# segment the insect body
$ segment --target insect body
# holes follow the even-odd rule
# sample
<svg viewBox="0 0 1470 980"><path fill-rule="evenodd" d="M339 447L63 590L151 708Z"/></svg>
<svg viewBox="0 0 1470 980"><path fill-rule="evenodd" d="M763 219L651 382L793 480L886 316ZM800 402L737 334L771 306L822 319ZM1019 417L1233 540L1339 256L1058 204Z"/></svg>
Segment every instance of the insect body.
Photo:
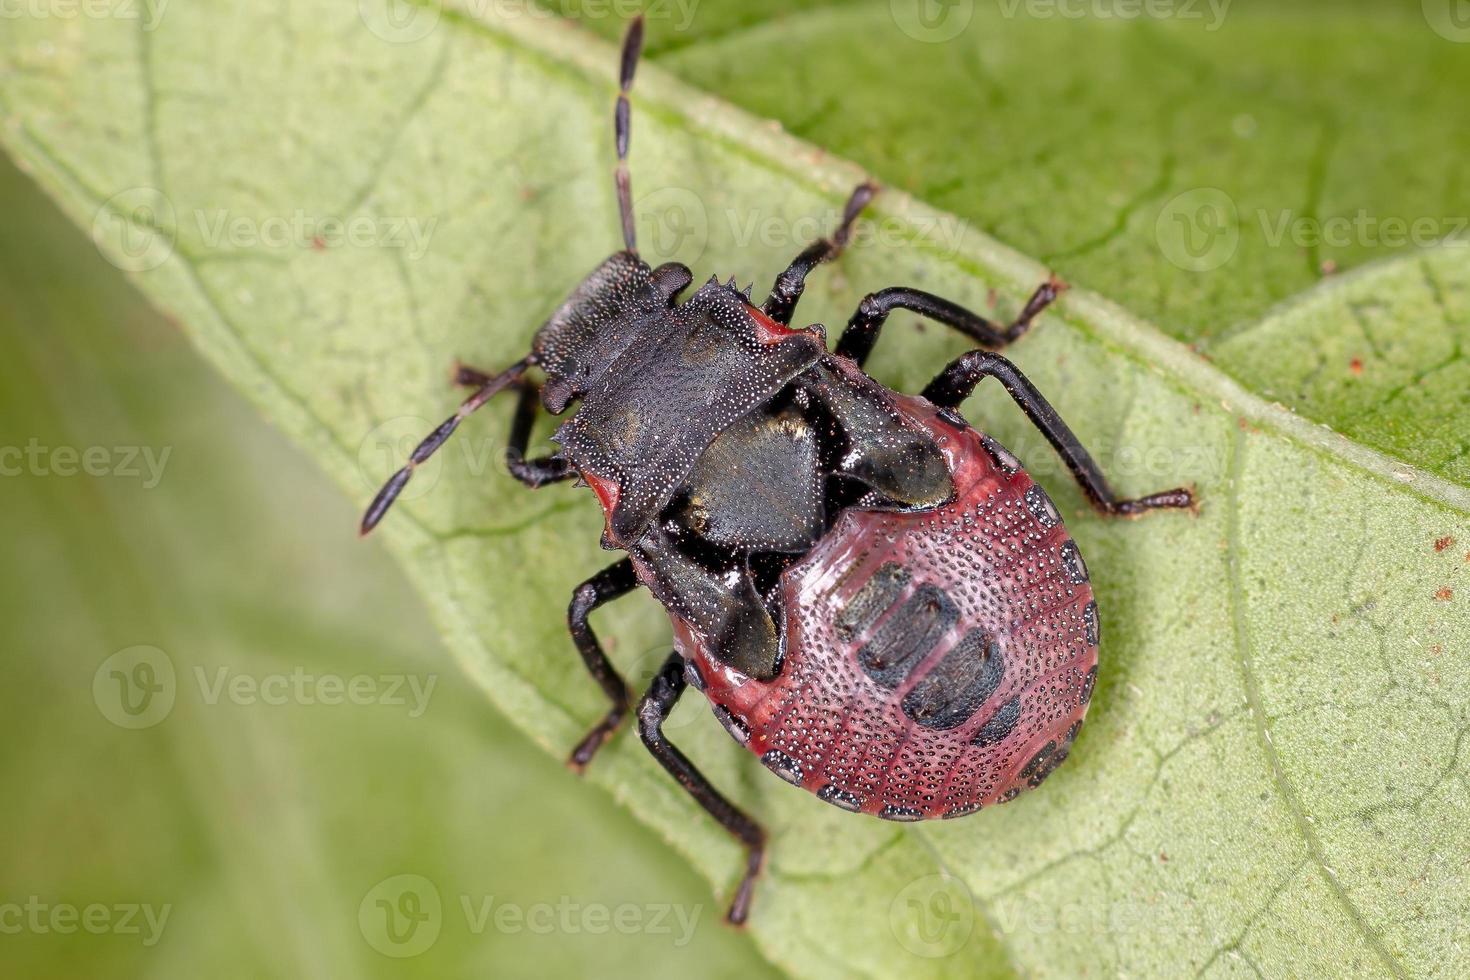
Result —
<svg viewBox="0 0 1470 980"><path fill-rule="evenodd" d="M1193 493L1181 488L1134 500L1119 499L1066 424L1013 364L992 351L1020 337L1062 287L1055 279L1041 286L1008 328L916 288L888 288L865 297L831 353L821 329L789 327L809 272L841 252L874 187L857 188L834 235L807 247L779 277L760 308L745 291L712 279L690 293L691 270L675 262L652 268L638 256L627 166L630 89L643 35L637 20L625 39L616 116L617 188L626 246L591 273L537 332L529 355L496 376L461 367L459 380L477 391L422 443L374 499L361 523L364 534L377 524L420 464L474 411L503 389L520 393L507 455L511 474L532 487L579 477L595 491L605 514L604 546L628 555L576 589L567 615L574 643L609 700L609 711L571 752L570 765L583 769L633 708L632 696L587 624L592 610L643 585L664 605L673 623L676 647L636 706L640 735L651 752L709 813L747 846L748 860L727 917L743 923L766 848L764 830L719 793L663 734L662 723L689 684L705 694L725 728L779 776L844 809L902 821L966 815L1037 785L1067 756L1090 700L1098 661L1099 620L1085 565L1051 500L1006 449L969 426L956 410L983 378L995 377L1056 449L1095 507L1109 516L1193 506ZM952 362L918 397L889 391L861 370L885 321L895 308L920 313L959 331L982 346ZM539 405L556 415L575 403L578 410L556 432L557 454L534 460L523 456Z"/></svg>
<svg viewBox="0 0 1470 980"><path fill-rule="evenodd" d="M676 621L676 642L725 727L781 777L844 809L902 821L966 815L1039 784L1066 756L1090 701L1097 664L1098 621L1085 566L1048 496L1005 450L920 399L894 395L901 412L926 430L942 453L956 492L938 507L912 511L850 508L779 584L786 643L781 671L769 679L754 678L722 661L706 640Z"/></svg>

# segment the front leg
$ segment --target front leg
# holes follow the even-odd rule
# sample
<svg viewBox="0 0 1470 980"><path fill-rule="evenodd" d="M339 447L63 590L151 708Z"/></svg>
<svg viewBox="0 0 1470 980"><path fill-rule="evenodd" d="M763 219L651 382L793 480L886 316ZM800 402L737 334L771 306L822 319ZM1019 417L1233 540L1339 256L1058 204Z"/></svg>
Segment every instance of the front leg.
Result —
<svg viewBox="0 0 1470 980"><path fill-rule="evenodd" d="M835 259L845 248L853 226L861 212L877 192L877 185L864 182L853 191L845 207L841 222L831 237L819 240L803 250L787 269L778 276L762 312L781 325L789 325L805 287L805 279L818 264Z"/></svg>
<svg viewBox="0 0 1470 980"><path fill-rule="evenodd" d="M552 483L574 478L577 474L568 461L558 456L546 456L526 460L525 455L539 405L539 398L536 388L520 380L517 384L520 392L506 451L507 468L512 476L533 489ZM485 373L463 364L457 364L454 375L455 383L462 386L479 387L490 378Z"/></svg>
<svg viewBox="0 0 1470 980"><path fill-rule="evenodd" d="M727 921L733 925L743 925L748 916L754 884L762 869L766 837L764 829L720 794L677 747L671 744L663 734L662 727L685 688L684 658L674 651L665 662L639 704L638 713L640 736L649 750L660 763L698 803L747 848L746 867L726 916Z"/></svg>

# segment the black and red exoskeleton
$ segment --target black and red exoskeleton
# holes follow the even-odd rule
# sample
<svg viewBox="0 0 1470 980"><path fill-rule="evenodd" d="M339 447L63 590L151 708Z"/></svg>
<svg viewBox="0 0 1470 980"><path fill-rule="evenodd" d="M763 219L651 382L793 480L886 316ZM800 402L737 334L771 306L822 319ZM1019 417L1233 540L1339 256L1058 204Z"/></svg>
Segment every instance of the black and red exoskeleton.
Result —
<svg viewBox="0 0 1470 980"><path fill-rule="evenodd" d="M875 187L857 187L833 236L807 247L776 280L763 305L713 278L685 298L692 271L677 262L652 268L638 256L627 162L630 126L629 92L641 46L642 22L634 21L624 42L616 116L616 184L626 246L593 271L536 333L529 355L495 376L461 367L458 380L478 390L420 445L373 501L361 523L364 534L377 524L411 476L469 414L507 387L520 393L507 452L510 473L531 487L579 477L596 492L606 517L602 546L628 555L575 589L568 615L573 641L610 702L609 712L572 751L569 763L580 771L629 713L632 696L587 624L592 610L643 585L665 606L674 626L675 648L636 707L640 734L652 754L707 811L748 847L748 863L728 912L730 922L744 922L765 849L764 830L719 793L662 733L662 723L688 685L704 693L723 726L778 776L843 809L903 821L963 816L1036 786L1067 756L1091 698L1098 661L1099 619L1085 564L1050 498L1009 451L969 426L956 410L983 378L996 378L1055 448L1093 505L1104 514L1125 516L1194 504L1188 488L1121 500L1064 422L1015 365L992 351L1018 339L1063 287L1054 279L1039 288L1006 328L917 288L887 288L865 297L831 353L821 328L789 328L808 273L840 253ZM957 330L982 347L953 361L917 396L894 393L864 374L863 365L892 310L914 311ZM579 405L554 437L561 450L548 458L524 458L538 402L554 415Z"/></svg>

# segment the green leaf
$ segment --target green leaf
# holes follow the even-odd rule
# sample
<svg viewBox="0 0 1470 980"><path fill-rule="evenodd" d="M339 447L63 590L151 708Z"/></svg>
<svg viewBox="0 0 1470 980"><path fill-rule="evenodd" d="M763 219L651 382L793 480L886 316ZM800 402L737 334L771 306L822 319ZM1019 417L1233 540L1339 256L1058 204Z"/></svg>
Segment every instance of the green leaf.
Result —
<svg viewBox="0 0 1470 980"><path fill-rule="evenodd" d="M987 814L938 826L898 826L850 817L769 777L693 702L681 706L671 729L702 769L759 817L775 836L751 931L779 965L804 975L1465 973L1470 956L1455 933L1466 916L1467 552L1470 490L1272 405L1098 294L1076 289L1013 353L1128 494L1195 481L1204 506L1199 516L1105 523L1089 513L1062 469L999 391L981 391L969 417L1019 451L1070 516L1104 609L1103 673L1075 757L1039 791ZM617 219L606 173L614 51L543 17L515 16L502 4L486 22L429 6L424 19L365 28L356 9L318 4L284 13L210 2L172 9L155 31L113 21L21 21L0 40L3 140L140 285L178 318L207 356L365 502L404 447L455 404L444 371L453 357L496 368L521 355L537 322L585 271L613 248ZM562 616L571 588L614 557L597 551L599 514L587 493L565 485L526 493L497 469L509 406L481 413L383 528L465 667L506 713L552 753L562 755L601 709L565 635ZM670 250L703 271L768 281L808 236L831 222L859 170L652 69L640 75L634 153L646 251ZM857 248L815 278L801 317L838 325L868 289L909 281L982 309L1013 313L1047 267L896 190L877 201ZM665 835L726 895L738 874L739 852L626 734L605 751L588 774ZM961 347L935 330L896 321L873 361L883 381L914 391ZM615 641L614 659L634 675L667 649L667 626L646 596L599 613L598 630ZM893 65L871 66L918 111L952 122L966 90L906 91L943 45ZM1176 295L1174 275L1155 259L1090 283L1150 311L1136 294ZM1363 276L1389 331L1408 338L1412 325L1394 321L1422 279ZM1049 196L1018 175L987 205L1040 222ZM1139 176L1110 181L1097 146L1060 144L1104 200ZM1258 329L1311 336L1336 285ZM898 93L848 122L886 145ZM1449 251L1445 310L1463 309L1465 275ZM1095 55L1120 72L1133 55L1121 42ZM864 6L852 13L871 38L886 22ZM858 59L878 57L851 37L831 48ZM1201 289L1186 306L1210 309L1226 293ZM731 41L725 72L759 47ZM1228 321L1256 314L1267 300L1252 296ZM328 233L323 217L359 230L356 237ZM1270 276L1274 290L1299 289L1307 280ZM763 33L773 45L794 25L783 20ZM1405 354L1408 377L1434 363Z"/></svg>

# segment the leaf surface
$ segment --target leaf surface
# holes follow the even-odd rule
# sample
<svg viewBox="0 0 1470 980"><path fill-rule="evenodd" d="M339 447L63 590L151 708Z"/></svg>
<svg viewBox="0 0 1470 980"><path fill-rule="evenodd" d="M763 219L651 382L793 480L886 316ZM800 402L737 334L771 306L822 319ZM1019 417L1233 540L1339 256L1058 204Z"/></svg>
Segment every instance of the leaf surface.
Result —
<svg viewBox="0 0 1470 980"><path fill-rule="evenodd" d="M1059 465L999 390L982 389L965 408L972 420L1017 450L1061 505L1094 573L1105 635L1097 698L1072 760L1037 793L969 820L909 827L856 819L768 777L692 700L676 712L670 731L712 778L771 827L775 840L751 933L770 958L800 976L1261 973L1464 974L1470 963L1456 932L1466 915L1466 759L1470 494L1461 483L1380 453L1382 426L1352 442L1262 399L1153 327L1088 290L1074 290L1013 353L1128 494L1197 482L1202 512L1114 524L1093 517ZM413 441L454 406L445 371L453 358L494 369L521 355L538 321L617 241L608 139L614 51L561 23L499 7L471 14L425 6L430 29L415 41L385 42L349 5L294 5L281 11L201 2L172 9L154 31L115 21L21 21L0 40L0 107L5 145L185 329L218 368L365 501ZM602 710L561 623L572 587L615 557L596 549L600 520L591 496L566 484L526 493L500 470L509 404L478 415L383 528L466 669L514 721L559 756ZM647 252L764 284L811 235L830 225L860 171L654 69L640 75L633 165ZM799 318L840 325L865 291L908 281L1005 318L1046 274L1046 264L1003 247L964 220L893 190L880 197L857 247L815 277ZM739 853L625 733L589 771L727 894L738 873ZM645 596L599 612L597 626L630 676L646 677L668 646L667 624ZM884 382L916 391L961 344L896 318L872 362ZM1242 333L1329 334L1336 284ZM1396 333L1418 277L1361 278ZM1445 310L1464 310L1470 276L1449 251L1412 267L1436 269ZM1017 186L1000 195L1041 214L1039 190ZM1132 276L1173 293L1156 261ZM1431 363L1406 354L1409 376Z"/></svg>

